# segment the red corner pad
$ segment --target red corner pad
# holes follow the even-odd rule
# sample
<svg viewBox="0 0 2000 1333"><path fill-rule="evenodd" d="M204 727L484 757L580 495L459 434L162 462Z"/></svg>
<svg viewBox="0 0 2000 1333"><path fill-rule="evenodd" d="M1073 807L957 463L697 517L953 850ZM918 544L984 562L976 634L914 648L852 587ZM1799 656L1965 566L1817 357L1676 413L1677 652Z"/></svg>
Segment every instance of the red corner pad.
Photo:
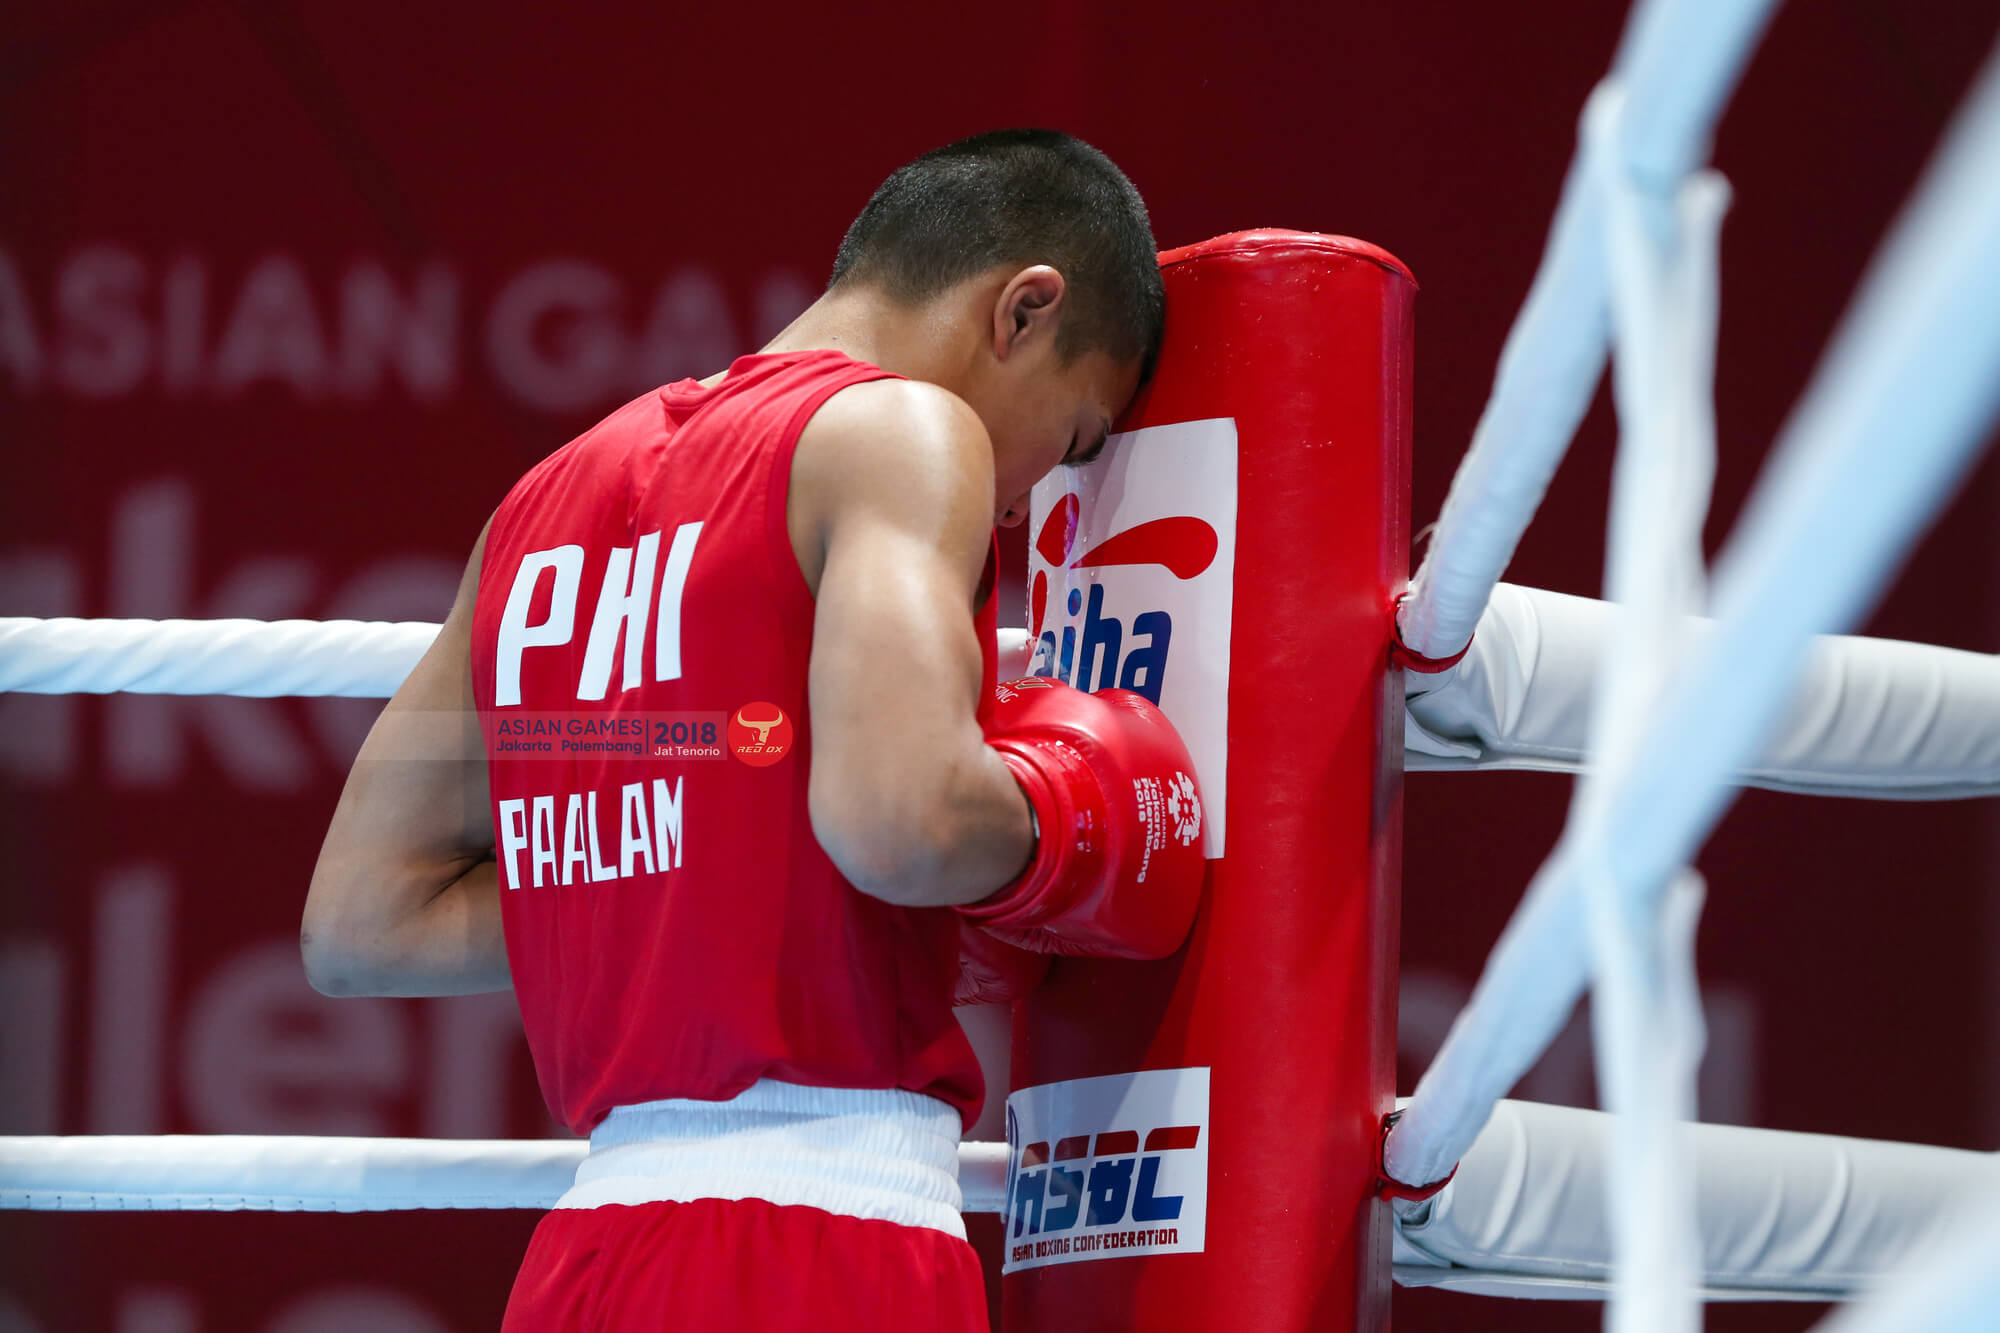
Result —
<svg viewBox="0 0 2000 1333"><path fill-rule="evenodd" d="M1389 1132L1401 1117L1401 1111L1393 1111L1384 1116L1378 1149L1375 1197L1387 1200L1406 1200L1417 1202L1428 1200L1445 1188L1455 1176L1458 1164L1443 1178L1433 1183L1420 1186L1407 1185L1389 1176L1386 1169L1386 1143Z"/></svg>
<svg viewBox="0 0 2000 1333"><path fill-rule="evenodd" d="M1390 651L1391 665L1421 674L1440 674L1457 665L1467 654L1473 642L1471 637L1457 653L1443 658L1427 657L1410 648L1401 635L1398 614L1402 605L1410 596L1406 591L1396 599L1392 606L1391 624L1392 640Z"/></svg>

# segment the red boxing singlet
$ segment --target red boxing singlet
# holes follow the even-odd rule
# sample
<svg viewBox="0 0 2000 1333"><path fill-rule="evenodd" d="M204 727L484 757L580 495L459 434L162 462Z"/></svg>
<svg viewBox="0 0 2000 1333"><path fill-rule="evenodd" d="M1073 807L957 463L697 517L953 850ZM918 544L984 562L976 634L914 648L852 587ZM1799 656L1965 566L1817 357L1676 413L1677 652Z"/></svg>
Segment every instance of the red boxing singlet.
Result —
<svg viewBox="0 0 2000 1333"><path fill-rule="evenodd" d="M906 1089L943 1099L971 1123L984 1095L978 1064L951 1011L958 919L950 910L899 908L862 894L845 881L812 834L806 797L811 752L807 684L815 605L788 540L786 506L792 456L804 423L835 391L889 374L830 350L740 358L713 388L682 380L633 401L535 467L509 492L488 529L474 617L470 668L486 741L508 961L541 1087L552 1112L575 1132L588 1133L612 1107L669 1098L727 1100L764 1078L820 1087ZM988 699L995 669L993 599L978 613ZM882 644L884 669L893 669L897 646Z"/></svg>

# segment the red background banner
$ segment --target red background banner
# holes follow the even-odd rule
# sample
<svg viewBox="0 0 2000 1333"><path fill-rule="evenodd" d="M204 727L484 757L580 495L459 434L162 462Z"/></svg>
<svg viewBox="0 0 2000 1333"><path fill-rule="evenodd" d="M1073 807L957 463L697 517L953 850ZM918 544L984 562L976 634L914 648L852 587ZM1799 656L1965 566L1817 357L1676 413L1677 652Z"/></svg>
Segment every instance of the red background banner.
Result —
<svg viewBox="0 0 2000 1333"><path fill-rule="evenodd" d="M1084 7L1039 0L1000 10L785 4L735 12L197 1L16 5L0 24L0 615L441 619L477 528L516 475L621 400L663 379L714 371L779 327L816 292L843 227L886 171L931 145L996 124L1053 123L1099 143L1146 193L1163 248L1259 224L1341 232L1388 247L1418 275L1415 518L1434 516L1539 253L1586 92L1608 65L1624 14L1604 4ZM325 1001L306 988L294 941L307 876L346 764L378 705L365 701L0 697L0 1133L213 1132L518 1136L548 1132L508 998ZM1986 803L1872 804L1749 793L1701 857L1711 890L1700 942L1712 1034L1703 1105L1711 1119L1988 1148L2000 1126L1993 817ZM1727 528L1873 248L1996 34L1990 4L1831 0L1781 9L1720 132L1715 159L1736 185L1724 236L1716 540ZM492 1327L534 1216L522 1213L355 1217L10 1215L0 1215L0 1328L170 1333ZM1402 1087L1414 1081L1563 815L1569 784L1551 776L1416 776L1407 783ZM1990 466L1916 553L1870 627L1873 633L1995 649ZM1590 594L1598 583L1612 420L1601 401L1513 568L1516 581ZM1591 1328L1596 1310L1399 1293L1398 1327ZM1528 1081L1523 1095L1589 1101L1588 1041L1576 1027ZM1812 1311L1774 1306L1714 1313L1711 1328L1798 1329Z"/></svg>

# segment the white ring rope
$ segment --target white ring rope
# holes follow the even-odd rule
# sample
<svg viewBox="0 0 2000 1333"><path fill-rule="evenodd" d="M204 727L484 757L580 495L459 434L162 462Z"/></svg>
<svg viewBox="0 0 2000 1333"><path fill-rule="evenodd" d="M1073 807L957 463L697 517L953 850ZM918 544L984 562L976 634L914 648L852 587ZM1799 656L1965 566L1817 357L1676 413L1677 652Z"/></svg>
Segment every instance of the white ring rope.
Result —
<svg viewBox="0 0 2000 1333"><path fill-rule="evenodd" d="M0 617L0 691L51 694L131 692L151 694L389 698L417 663L442 627L436 623L416 622L92 619ZM1026 674L1026 630L1002 627L997 634L1000 679Z"/></svg>
<svg viewBox="0 0 2000 1333"><path fill-rule="evenodd" d="M1702 538L1714 471L1712 367L1716 320L1717 245L1728 188L1713 172L1695 172L1664 196L1617 152L1625 95L1614 86L1597 90L1585 115L1586 155L1606 205L1607 249L1614 320L1613 386L1621 433L1613 477L1605 580L1607 600L1621 608L1599 666L1591 727L1593 764L1576 787L1572 819L1602 818L1607 790L1623 770L1642 762L1643 720L1662 691L1700 603L1704 578ZM1619 1174L1605 1179L1607 1217L1622 1279L1612 1291L1605 1325L1614 1333L1691 1333L1701 1325L1696 1285L1700 1239L1678 1127L1695 1116L1694 1087L1703 1036L1692 946L1701 893L1696 883L1671 896L1664 922L1655 886L1619 879L1603 861L1585 878L1585 906L1599 1007L1594 1010L1602 1103L1611 1111Z"/></svg>
<svg viewBox="0 0 2000 1333"><path fill-rule="evenodd" d="M0 1208L44 1210L167 1210L386 1211L412 1209L550 1208L571 1186L590 1145L578 1140L473 1141L378 1138L165 1135L149 1136L0 1137ZM994 1213L1004 1207L1007 1147L1004 1143L962 1142L957 1152L964 1213Z"/></svg>
<svg viewBox="0 0 2000 1333"><path fill-rule="evenodd" d="M325 696L387 698L410 672L439 632L438 624L408 622L201 620L32 619L0 617L0 691L58 694L120 692L268 697Z"/></svg>
<svg viewBox="0 0 2000 1333"><path fill-rule="evenodd" d="M1605 362L1610 326L1610 280L1604 251L1605 201L1589 180L1581 148L1564 186L1541 265L1500 356L1494 387L1451 488L1399 621L1404 642L1421 654L1442 658L1462 649L1528 526L1593 396ZM1706 158L1714 124L1777 0L1642 0L1628 24L1608 82L1622 90L1625 106L1618 132L1619 153L1628 175L1670 198L1682 179Z"/></svg>
<svg viewBox="0 0 2000 1333"><path fill-rule="evenodd" d="M368 1211L443 1208L548 1208L569 1189L587 1150L580 1140L496 1141L230 1136L0 1138L0 1207L43 1210ZM1708 1299L1834 1299L1870 1287L1907 1257L1957 1246L1949 1227L1962 1206L1993 1184L2000 1167L1985 1154L1925 1146L1713 1125L1692 1126L1691 1188L1704 1221L1697 1277ZM1614 1165L1613 1118L1600 1112L1504 1101L1445 1191L1423 1205L1397 1207L1394 1259L1396 1281L1498 1295L1603 1297L1612 1271L1605 1178ZM964 1212L996 1212L1005 1205L1006 1147L997 1143L961 1143L959 1174Z"/></svg>

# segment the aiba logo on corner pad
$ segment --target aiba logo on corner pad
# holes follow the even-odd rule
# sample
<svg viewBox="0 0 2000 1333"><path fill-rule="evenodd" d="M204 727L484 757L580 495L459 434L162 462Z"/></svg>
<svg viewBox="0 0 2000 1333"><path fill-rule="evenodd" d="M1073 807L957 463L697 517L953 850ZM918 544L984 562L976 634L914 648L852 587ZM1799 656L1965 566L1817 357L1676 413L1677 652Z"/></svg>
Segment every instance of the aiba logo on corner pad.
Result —
<svg viewBox="0 0 2000 1333"><path fill-rule="evenodd" d="M1048 1265L1151 1254L1200 1253L1205 1247L1210 1069L1204 1067L1148 1071L1074 1080L1019 1089L1008 1098L1008 1187L1004 1213L1003 1273Z"/></svg>
<svg viewBox="0 0 2000 1333"><path fill-rule="evenodd" d="M1199 821L1207 858L1224 855L1228 702L1237 504L1237 433L1234 420L1222 418L1150 427L1116 436L1098 460L1083 469L1057 469L1032 492L1028 615L1033 673L1092 691L1115 687L1140 693L1164 709L1186 741L1206 794L1206 818Z"/></svg>

